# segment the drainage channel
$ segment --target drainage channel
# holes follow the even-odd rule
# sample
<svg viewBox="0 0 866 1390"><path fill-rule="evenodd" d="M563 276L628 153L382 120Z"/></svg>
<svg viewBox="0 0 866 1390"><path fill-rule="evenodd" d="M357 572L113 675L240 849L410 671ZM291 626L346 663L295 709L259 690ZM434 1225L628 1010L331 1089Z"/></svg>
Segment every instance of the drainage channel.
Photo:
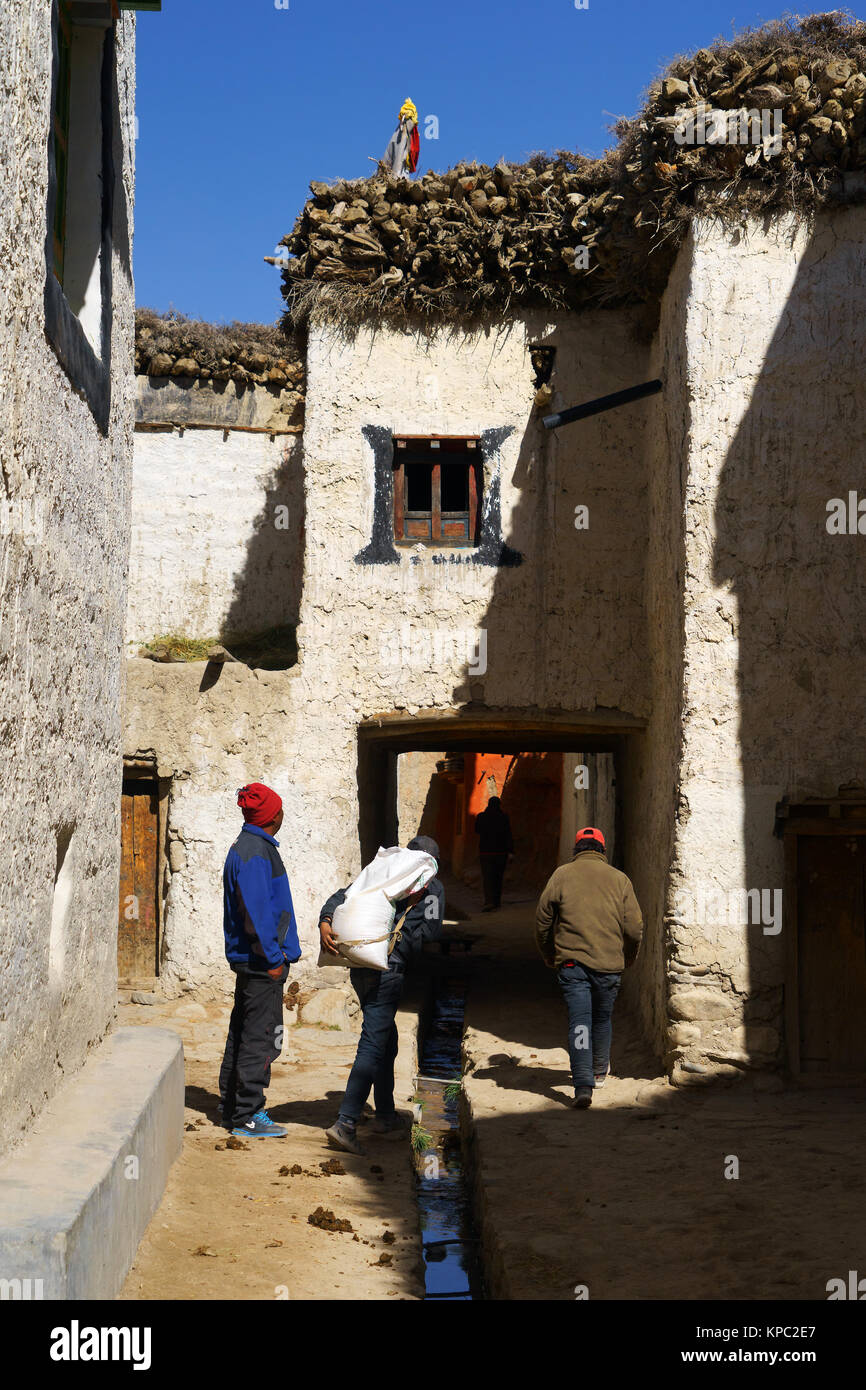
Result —
<svg viewBox="0 0 866 1390"><path fill-rule="evenodd" d="M461 1053L467 983L467 972L449 964L444 974L436 974L419 1059L419 1075L416 1081L416 1123L412 1131L423 1254L426 1300L468 1301L484 1297L479 1241L473 1224L471 1190L462 1148L459 1124L459 1102L462 1061Z"/></svg>

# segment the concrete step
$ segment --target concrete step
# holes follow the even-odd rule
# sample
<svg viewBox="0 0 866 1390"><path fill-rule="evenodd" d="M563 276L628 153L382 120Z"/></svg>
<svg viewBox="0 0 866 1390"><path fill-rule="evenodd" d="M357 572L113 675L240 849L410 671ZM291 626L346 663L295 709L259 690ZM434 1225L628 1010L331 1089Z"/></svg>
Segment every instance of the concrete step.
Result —
<svg viewBox="0 0 866 1390"><path fill-rule="evenodd" d="M23 1145L0 1162L0 1296L54 1299L107 1299L118 1295L141 1238L161 1198L170 1169L182 1146L184 1102L183 1042L177 1033L163 1028L135 1027L116 1030L97 1048L82 1070L56 1095L40 1115Z"/></svg>

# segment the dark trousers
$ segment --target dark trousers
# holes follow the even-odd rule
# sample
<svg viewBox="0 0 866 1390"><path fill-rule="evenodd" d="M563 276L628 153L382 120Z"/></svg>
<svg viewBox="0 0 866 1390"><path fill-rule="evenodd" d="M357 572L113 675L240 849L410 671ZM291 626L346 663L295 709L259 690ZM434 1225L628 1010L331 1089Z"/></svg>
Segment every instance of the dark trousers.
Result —
<svg viewBox="0 0 866 1390"><path fill-rule="evenodd" d="M359 1000L363 1016L362 1030L354 1062L340 1109L339 1118L354 1123L360 1117L372 1087L376 1114L384 1117L394 1114L394 1063L398 1050L398 1034L395 1017L402 993L404 980L402 970L394 968L385 973L369 969L351 969L350 978Z"/></svg>
<svg viewBox="0 0 866 1390"><path fill-rule="evenodd" d="M600 972L576 962L559 966L557 976L567 1007L569 1028L568 1046L573 1082L576 1089L594 1087L594 1076L605 1074L609 1064L612 1029L612 1011L621 980L621 972Z"/></svg>
<svg viewBox="0 0 866 1390"><path fill-rule="evenodd" d="M290 967L285 966L281 979L272 979L266 972L243 969L237 970L234 1002L219 1080L219 1087L225 1121L233 1127L244 1124L264 1107L265 1090L270 1083L271 1064L282 1051L283 989Z"/></svg>
<svg viewBox="0 0 866 1390"><path fill-rule="evenodd" d="M487 853L481 855L480 859L484 892L485 904L498 908L501 904L503 881L508 858L508 853Z"/></svg>

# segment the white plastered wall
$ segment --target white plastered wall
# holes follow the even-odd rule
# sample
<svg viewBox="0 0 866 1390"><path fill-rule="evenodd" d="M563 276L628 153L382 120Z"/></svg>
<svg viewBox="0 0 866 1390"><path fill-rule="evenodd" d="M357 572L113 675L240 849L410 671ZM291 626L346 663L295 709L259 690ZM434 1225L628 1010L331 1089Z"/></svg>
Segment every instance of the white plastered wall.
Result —
<svg viewBox="0 0 866 1390"><path fill-rule="evenodd" d="M468 704L535 716L610 708L643 719L649 707L640 650L643 628L644 405L588 421L585 427L553 436L542 431L536 412L529 344L543 341L557 346L554 409L645 378L647 349L638 344L630 316L614 312L549 324L540 318L478 333L419 334L364 330L351 340L324 324L310 331L304 440L305 538L299 665L289 672L254 672L228 665L211 689L200 690L203 669L131 661L126 753L156 752L160 775L176 779L168 820L170 841L179 841L166 906L164 981L168 988L228 983L222 960L220 868L239 825L234 792L245 780L267 780L287 798L281 844L294 892L309 969L320 903L359 870L358 725L380 714L459 710ZM502 540L525 556L522 565L503 567L467 563L466 553L401 551L398 564L357 562L372 541L375 459L364 426L411 434L472 435L511 428L488 465L486 489L500 488ZM184 585L183 570L168 565L154 580L146 601L151 614L170 606L173 575ZM484 631L487 670L471 672L471 643ZM136 497L136 509L153 508L156 535L160 498ZM576 505L589 506L589 530L574 528ZM190 528L199 525L192 498ZM142 463L137 478L154 477Z"/></svg>
<svg viewBox="0 0 866 1390"><path fill-rule="evenodd" d="M115 140L116 164L111 403L107 434L101 433L85 400L74 390L45 335L44 306L51 36L49 0L25 0L0 9L0 159L4 182L0 211L0 492L3 507L0 568L0 811L5 829L0 857L0 1070L0 1151L15 1143L57 1087L77 1071L111 1024L115 1009L121 757L122 645L128 558L133 413L130 372L133 334L133 292L128 266L133 202L134 17L124 15L117 27L117 81L120 127Z"/></svg>

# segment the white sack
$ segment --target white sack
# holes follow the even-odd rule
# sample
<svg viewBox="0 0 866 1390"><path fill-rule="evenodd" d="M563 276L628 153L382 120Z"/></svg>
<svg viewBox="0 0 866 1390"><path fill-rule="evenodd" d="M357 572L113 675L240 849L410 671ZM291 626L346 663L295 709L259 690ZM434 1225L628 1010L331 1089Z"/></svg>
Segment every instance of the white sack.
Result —
<svg viewBox="0 0 866 1390"><path fill-rule="evenodd" d="M430 854L396 847L379 849L375 859L365 867L347 890L345 901L334 910L332 931L340 951L338 958L323 950L319 958L319 966L345 965L387 971L390 936L396 924L395 902L426 886L438 871L437 862Z"/></svg>

